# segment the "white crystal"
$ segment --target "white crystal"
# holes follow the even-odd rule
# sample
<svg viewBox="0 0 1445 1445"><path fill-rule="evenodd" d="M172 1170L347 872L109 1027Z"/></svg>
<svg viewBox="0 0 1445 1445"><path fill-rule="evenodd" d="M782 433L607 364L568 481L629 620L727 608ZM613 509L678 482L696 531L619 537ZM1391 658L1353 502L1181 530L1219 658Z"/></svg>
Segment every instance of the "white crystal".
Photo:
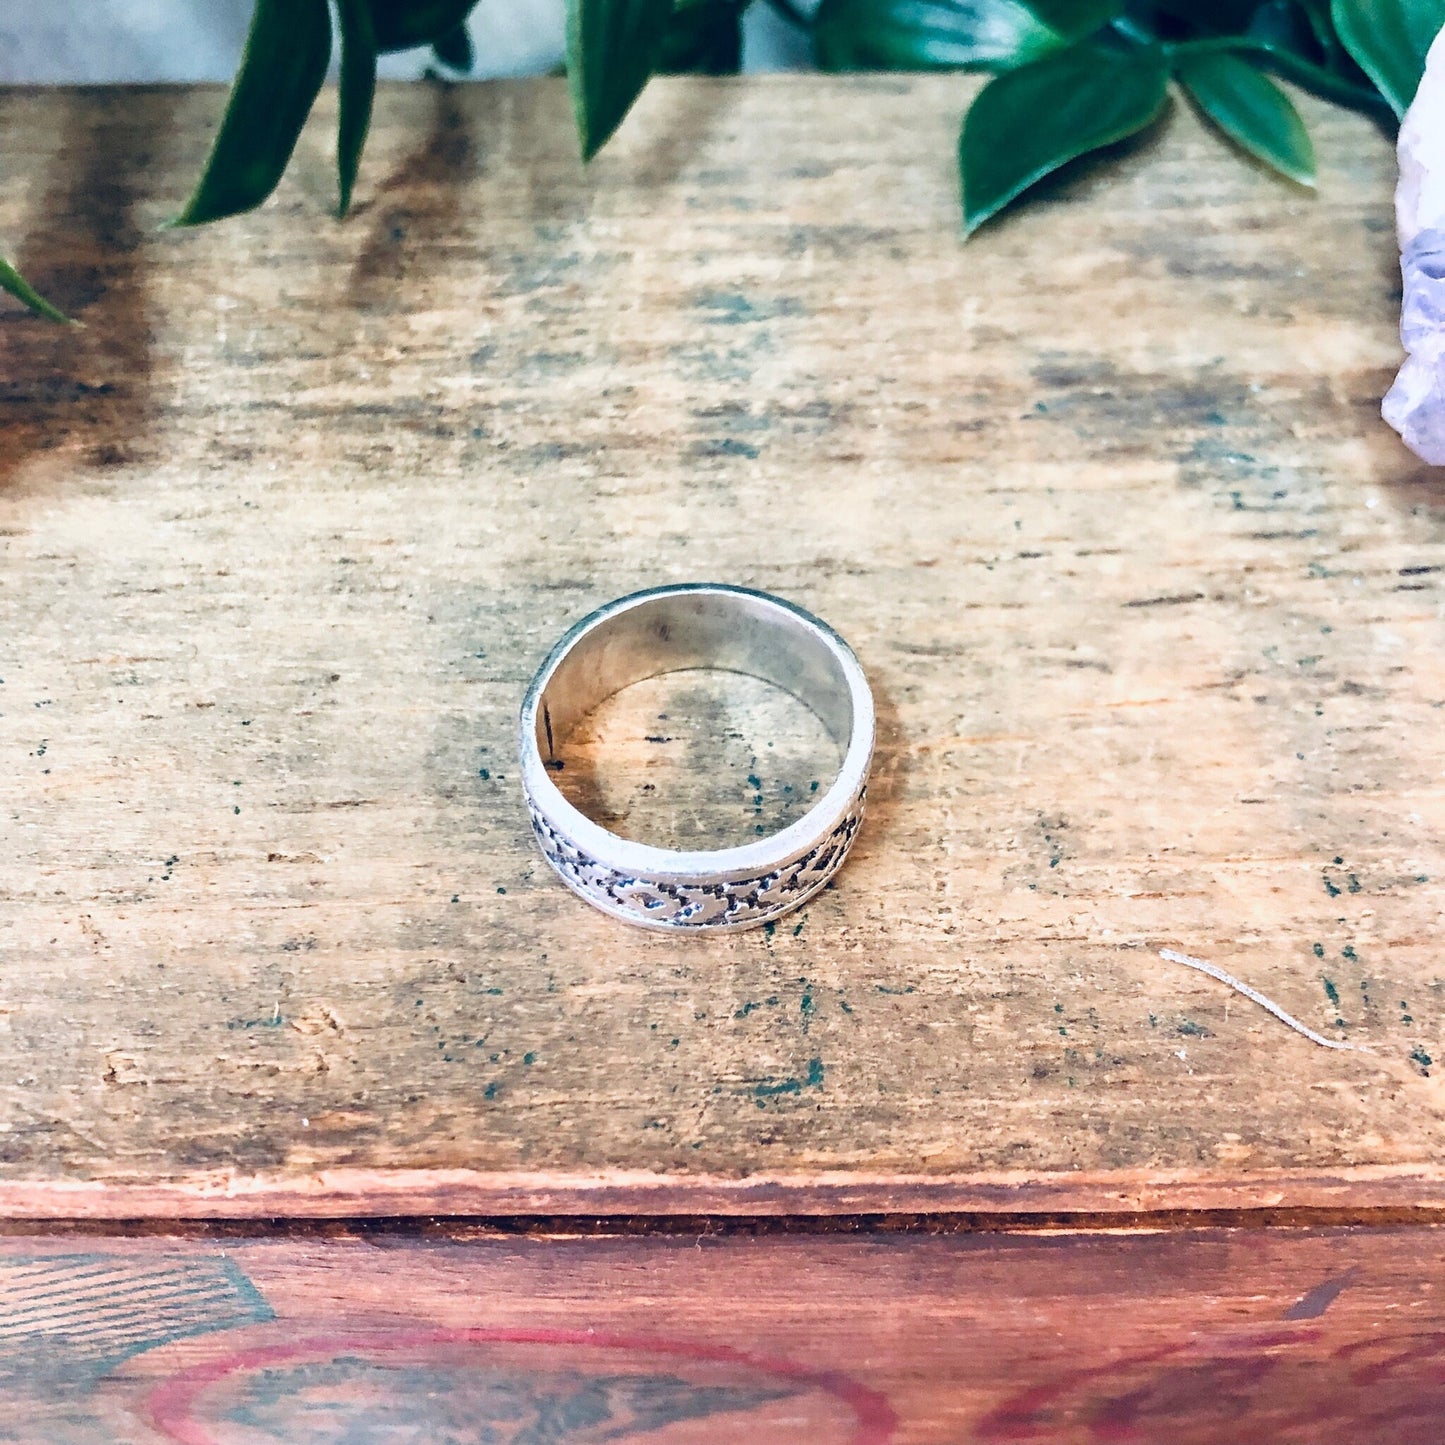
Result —
<svg viewBox="0 0 1445 1445"><path fill-rule="evenodd" d="M1397 226L1402 257L1403 296L1400 333L1408 357L1382 405L1382 414L1415 453L1428 463L1445 466L1445 34L1443 30L1431 47L1423 80L1402 124L1399 139L1400 178L1396 196Z"/></svg>

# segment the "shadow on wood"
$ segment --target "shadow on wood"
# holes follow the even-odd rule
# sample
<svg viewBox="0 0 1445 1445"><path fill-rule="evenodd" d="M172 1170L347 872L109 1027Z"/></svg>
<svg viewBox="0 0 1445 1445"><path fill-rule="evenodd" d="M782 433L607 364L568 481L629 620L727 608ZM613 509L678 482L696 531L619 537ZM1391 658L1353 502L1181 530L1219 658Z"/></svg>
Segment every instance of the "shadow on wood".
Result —
<svg viewBox="0 0 1445 1445"><path fill-rule="evenodd" d="M110 93L101 105L83 91L64 95L60 140L49 162L53 176L21 247L20 268L38 288L84 327L62 328L37 318L8 316L0 330L0 353L7 421L0 443L0 486L34 453L58 450L90 467L103 468L142 460L155 449L146 434L155 412L145 233L135 214L155 175L155 152L161 147L180 93L163 90Z"/></svg>

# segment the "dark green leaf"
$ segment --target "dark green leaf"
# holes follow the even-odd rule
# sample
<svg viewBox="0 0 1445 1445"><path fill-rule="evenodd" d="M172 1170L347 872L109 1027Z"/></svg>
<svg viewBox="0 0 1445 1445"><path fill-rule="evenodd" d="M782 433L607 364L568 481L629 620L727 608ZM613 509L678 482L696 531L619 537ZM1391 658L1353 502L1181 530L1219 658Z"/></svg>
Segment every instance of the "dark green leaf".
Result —
<svg viewBox="0 0 1445 1445"><path fill-rule="evenodd" d="M1177 63L1180 57L1196 50L1224 51L1241 56L1324 99L1367 113L1384 122L1395 121L1393 110L1370 81L1347 56L1342 56L1336 67L1328 68L1305 59L1295 51L1271 41L1246 36L1235 38L1222 37L1175 46L1172 52Z"/></svg>
<svg viewBox="0 0 1445 1445"><path fill-rule="evenodd" d="M1071 41L1084 39L1124 14L1127 0L1027 0L1028 7L1043 24Z"/></svg>
<svg viewBox="0 0 1445 1445"><path fill-rule="evenodd" d="M470 32L464 23L436 39L433 43L433 51L438 60L453 70L465 73L471 71L475 58Z"/></svg>
<svg viewBox="0 0 1445 1445"><path fill-rule="evenodd" d="M742 45L742 15L747 0L698 0L698 3L678 4L665 34L656 65L658 72L720 75L735 74L740 70Z"/></svg>
<svg viewBox="0 0 1445 1445"><path fill-rule="evenodd" d="M20 301L33 312L47 319L58 323L75 325L73 321L33 288L10 262L0 256L0 288Z"/></svg>
<svg viewBox="0 0 1445 1445"><path fill-rule="evenodd" d="M336 0L341 41L340 50L338 117L338 146L339 214L344 217L349 209L353 188L370 122L376 81L377 49L368 0Z"/></svg>
<svg viewBox="0 0 1445 1445"><path fill-rule="evenodd" d="M1325 53L1317 33L1304 9L1292 0L1268 0L1255 11L1244 31L1246 36L1277 49L1290 51L1313 64L1324 64Z"/></svg>
<svg viewBox="0 0 1445 1445"><path fill-rule="evenodd" d="M672 0L568 0L566 58L568 78L583 157L589 160L613 134L652 75L672 12Z"/></svg>
<svg viewBox="0 0 1445 1445"><path fill-rule="evenodd" d="M1241 57L1223 52L1183 54L1176 62L1176 75L1203 112L1236 143L1289 178L1312 187L1316 176L1312 142L1292 102L1276 84Z"/></svg>
<svg viewBox="0 0 1445 1445"><path fill-rule="evenodd" d="M172 225L195 225L243 212L260 204L271 194L288 164L303 125L324 80L331 53L331 20L327 0L257 0L242 60L219 131L196 190Z"/></svg>
<svg viewBox="0 0 1445 1445"><path fill-rule="evenodd" d="M465 22L477 0L369 0L377 49L384 53L436 43L448 36Z"/></svg>
<svg viewBox="0 0 1445 1445"><path fill-rule="evenodd" d="M1001 69L1029 62L1068 44L1067 38L1040 20L1022 0L823 0L815 15L813 34L818 65L832 71L866 70Z"/></svg>
<svg viewBox="0 0 1445 1445"><path fill-rule="evenodd" d="M1428 49L1445 24L1445 0L1332 0L1332 13L1338 35L1351 55L1389 101L1397 116L1403 116L1422 78Z"/></svg>
<svg viewBox="0 0 1445 1445"><path fill-rule="evenodd" d="M1083 44L991 79L966 114L960 144L960 165L963 182L965 231L970 234L1037 181L1073 159L1141 131L1158 116L1167 99L1166 69L1162 53L1153 47L1112 48L1094 44Z"/></svg>

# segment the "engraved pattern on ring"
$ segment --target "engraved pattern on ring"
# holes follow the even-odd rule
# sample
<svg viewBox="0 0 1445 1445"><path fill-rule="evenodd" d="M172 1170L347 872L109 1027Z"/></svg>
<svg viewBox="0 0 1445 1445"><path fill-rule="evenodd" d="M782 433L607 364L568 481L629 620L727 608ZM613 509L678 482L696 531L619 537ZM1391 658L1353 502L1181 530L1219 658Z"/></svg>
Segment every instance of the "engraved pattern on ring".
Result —
<svg viewBox="0 0 1445 1445"><path fill-rule="evenodd" d="M540 847L548 862L574 892L607 908L619 908L653 925L699 928L762 922L788 912L824 885L844 862L863 819L867 790L864 786L834 829L800 857L762 875L735 880L687 883L629 876L596 860L556 830L528 797L528 811Z"/></svg>

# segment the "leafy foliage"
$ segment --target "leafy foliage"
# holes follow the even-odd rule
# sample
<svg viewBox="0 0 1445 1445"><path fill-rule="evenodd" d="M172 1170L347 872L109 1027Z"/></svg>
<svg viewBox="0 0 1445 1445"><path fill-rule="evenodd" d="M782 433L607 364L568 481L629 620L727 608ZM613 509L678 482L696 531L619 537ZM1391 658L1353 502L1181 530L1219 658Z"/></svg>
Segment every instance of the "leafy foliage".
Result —
<svg viewBox="0 0 1445 1445"><path fill-rule="evenodd" d="M1431 42L1445 24L1445 0L821 0L810 19L793 0L759 0L810 32L818 62L825 69L959 70L991 73L964 119L959 146L965 232L971 233L1057 169L1148 128L1167 107L1172 79L1230 144L1294 182L1314 184L1314 151L1299 113L1272 75L1393 125L1414 95ZM474 58L465 22L477 0L256 0L250 31L222 121L200 180L174 224L193 225L237 214L265 201L283 174L330 66L334 32L339 35L338 176L340 214L348 210L369 126L379 54L429 44L439 64L455 72L468 71ZM753 0L567 0L567 69L582 156L588 160L612 137L653 74L670 70L730 74L741 65L743 14ZM0 288L52 321L67 319L1 259Z"/></svg>
<svg viewBox="0 0 1445 1445"><path fill-rule="evenodd" d="M1445 24L1445 0L1332 0L1329 13L1342 43L1390 103L1398 117L1402 116L1417 88L1429 46Z"/></svg>
<svg viewBox="0 0 1445 1445"><path fill-rule="evenodd" d="M14 297L36 314L52 321L63 324L71 323L70 319L31 286L12 263L0 256L0 289Z"/></svg>
<svg viewBox="0 0 1445 1445"><path fill-rule="evenodd" d="M325 79L331 53L332 29L328 0L257 0L241 63L219 131L197 187L173 224L183 226L199 224L253 209L270 195L284 172L305 121Z"/></svg>
<svg viewBox="0 0 1445 1445"><path fill-rule="evenodd" d="M966 116L960 144L960 161L965 180L964 225L970 233L1036 182L1075 158L1139 132L1157 117L1167 100L1167 67L1159 49L1087 43L1068 48L1005 73L985 87Z"/></svg>
<svg viewBox="0 0 1445 1445"><path fill-rule="evenodd" d="M338 83L338 212L343 217L348 209L370 121L375 89L378 48L376 29L368 0L336 0L340 32L340 61Z"/></svg>
<svg viewBox="0 0 1445 1445"><path fill-rule="evenodd" d="M583 158L590 159L611 137L657 67L665 34L672 16L673 0L569 0L567 12L567 71Z"/></svg>
<svg viewBox="0 0 1445 1445"><path fill-rule="evenodd" d="M1313 144L1292 101L1272 80L1241 57L1226 51L1200 51L1181 55L1176 64L1177 78L1205 115L1236 143L1287 177L1312 187L1315 175Z"/></svg>
<svg viewBox="0 0 1445 1445"><path fill-rule="evenodd" d="M991 69L1010 68L1067 46L1070 41L1021 0L822 0L813 20L813 39L818 63L825 70Z"/></svg>

